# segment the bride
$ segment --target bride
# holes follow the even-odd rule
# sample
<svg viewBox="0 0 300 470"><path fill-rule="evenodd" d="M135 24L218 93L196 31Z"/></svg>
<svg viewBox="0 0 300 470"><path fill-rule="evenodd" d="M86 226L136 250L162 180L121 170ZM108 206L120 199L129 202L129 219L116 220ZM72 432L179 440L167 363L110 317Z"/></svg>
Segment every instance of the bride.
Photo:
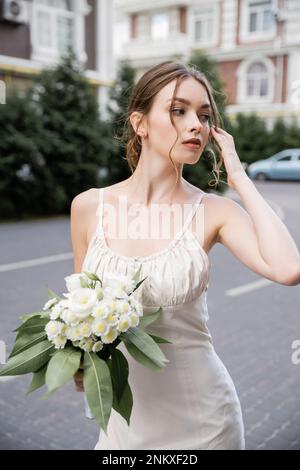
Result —
<svg viewBox="0 0 300 470"><path fill-rule="evenodd" d="M112 270L131 275L141 263L141 278L147 277L142 292L142 302L145 310L162 305L163 314L150 332L170 339L173 344L162 344L162 349L170 362L162 374L143 368L123 350L129 365L129 381L134 399L130 425L113 409L106 434L102 430L95 449L245 449L243 421L239 398L229 372L215 351L207 324L208 316L206 299L211 265L208 253L216 243L221 243L247 268L265 278L286 286L300 284L300 255L296 245L287 228L259 192L247 175L237 154L232 136L220 127L211 85L203 73L194 67L168 60L151 68L139 79L132 93L128 110L128 136L126 157L132 172L131 178L105 188L92 188L76 196L71 205L71 230L75 273L84 270L96 271L100 277ZM144 227L154 205L175 205L182 213L185 206L190 208L165 241L162 237L113 237L108 235L113 227L117 234L123 223L120 219L118 210L121 198L127 201L126 217L130 219L130 208L137 204L142 207L140 222ZM205 192L189 183L182 176L183 165L193 165L198 162L205 148L213 142L220 148L220 160L213 168L217 175L223 162L227 172L227 184L239 195L244 207L226 197ZM83 390L81 370L75 376L77 390ZM150 226L154 228L154 222L150 220Z"/></svg>

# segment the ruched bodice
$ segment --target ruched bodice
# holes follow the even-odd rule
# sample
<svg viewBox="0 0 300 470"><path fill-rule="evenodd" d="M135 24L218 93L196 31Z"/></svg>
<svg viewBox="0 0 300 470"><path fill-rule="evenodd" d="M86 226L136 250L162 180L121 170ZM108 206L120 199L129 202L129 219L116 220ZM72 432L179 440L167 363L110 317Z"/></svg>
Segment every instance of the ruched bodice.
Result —
<svg viewBox="0 0 300 470"><path fill-rule="evenodd" d="M162 372L156 372L144 367L132 358L122 342L118 347L126 357L129 365L129 382L133 396L133 406L130 425L112 409L107 435L101 430L96 449L218 449L244 449L243 424L239 400L232 380L226 368L214 350L211 335L207 326L208 319L207 296L211 264L210 259L189 227L205 193L201 193L189 214L180 232L166 248L148 256L130 257L119 254L108 247L103 228L103 192L105 188L100 188L97 215L99 219L97 227L91 239L81 269L96 272L100 278L105 278L105 274L113 271L132 276L141 265L140 279L147 277L137 291L145 315L162 307L162 312L158 320L147 328L147 332L170 339L172 344L161 343L160 347L170 362Z"/></svg>

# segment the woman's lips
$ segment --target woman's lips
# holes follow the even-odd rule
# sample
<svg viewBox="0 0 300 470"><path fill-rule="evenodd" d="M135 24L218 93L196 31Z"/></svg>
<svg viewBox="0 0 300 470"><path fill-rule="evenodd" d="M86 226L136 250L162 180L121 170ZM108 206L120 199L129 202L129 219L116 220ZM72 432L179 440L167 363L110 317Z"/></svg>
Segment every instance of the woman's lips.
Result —
<svg viewBox="0 0 300 470"><path fill-rule="evenodd" d="M202 146L198 144L188 143L187 143L182 144L190 149L200 149L201 147Z"/></svg>

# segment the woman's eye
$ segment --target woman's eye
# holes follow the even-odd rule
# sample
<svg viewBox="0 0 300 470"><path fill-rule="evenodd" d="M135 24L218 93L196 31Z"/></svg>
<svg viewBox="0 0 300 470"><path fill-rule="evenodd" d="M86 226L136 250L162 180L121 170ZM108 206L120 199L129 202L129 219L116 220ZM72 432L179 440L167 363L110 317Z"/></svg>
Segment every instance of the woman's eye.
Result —
<svg viewBox="0 0 300 470"><path fill-rule="evenodd" d="M199 119L200 121L205 123L209 121L210 117L210 115L199 115ZM170 110L174 113L178 113L179 112L178 116L179 115L181 115L183 114L185 110L182 108L173 108ZM181 113L182 111L182 114Z"/></svg>
<svg viewBox="0 0 300 470"><path fill-rule="evenodd" d="M172 108L171 111L174 112L180 111L184 111L184 109L180 108Z"/></svg>
<svg viewBox="0 0 300 470"><path fill-rule="evenodd" d="M200 115L199 118L201 121L205 122L205 123L209 121L210 117L209 115Z"/></svg>

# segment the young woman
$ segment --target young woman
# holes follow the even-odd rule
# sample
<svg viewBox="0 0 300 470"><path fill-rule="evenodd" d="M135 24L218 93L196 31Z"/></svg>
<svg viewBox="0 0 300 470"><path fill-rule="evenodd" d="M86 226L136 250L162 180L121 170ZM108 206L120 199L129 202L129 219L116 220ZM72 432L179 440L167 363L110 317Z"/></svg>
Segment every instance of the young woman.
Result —
<svg viewBox="0 0 300 470"><path fill-rule="evenodd" d="M247 267L261 276L287 286L300 284L300 256L296 245L286 227L257 190L246 174L236 152L232 136L219 127L218 114L211 87L204 74L195 68L171 60L157 65L146 72L135 85L128 110L128 124L127 159L132 171L131 177L117 184L104 188L92 188L76 196L71 205L71 233L76 273L82 270L96 271L100 277L113 270L131 276L141 264L141 278L147 277L140 294L145 313L161 306L163 310L160 319L149 327L148 332L168 338L173 344L160 344L169 362L161 374L142 366L130 356L122 343L118 346L129 362L129 381L134 400L130 425L112 409L107 435L102 430L95 449L245 449L244 430L240 403L231 376L215 351L207 324L208 315L206 299L211 265L208 253L215 243L222 243ZM189 183L182 176L183 164L197 164L206 146L213 140L220 148L221 159L215 167L217 173L223 161L228 175L228 185L239 194L246 210L229 198L205 192ZM165 217L160 224L151 217L151 209L158 205L169 208L175 206L178 214L184 212L181 222L169 223L171 218ZM138 222L146 234L137 237L137 221L133 224L131 209L137 205L141 208ZM169 238L163 238L161 229L166 221L172 226ZM118 236L126 221L134 229L122 236ZM75 376L78 391L82 389L82 371ZM126 201L126 212L120 212L120 207ZM113 227L117 236L107 236Z"/></svg>

